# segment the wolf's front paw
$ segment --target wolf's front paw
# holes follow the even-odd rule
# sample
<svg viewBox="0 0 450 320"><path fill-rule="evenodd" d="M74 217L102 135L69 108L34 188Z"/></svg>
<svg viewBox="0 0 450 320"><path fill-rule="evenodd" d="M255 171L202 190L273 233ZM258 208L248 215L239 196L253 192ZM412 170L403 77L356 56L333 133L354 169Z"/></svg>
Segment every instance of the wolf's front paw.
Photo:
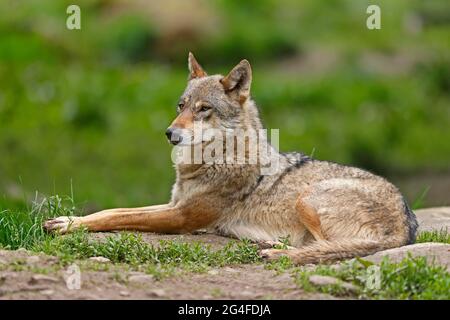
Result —
<svg viewBox="0 0 450 320"><path fill-rule="evenodd" d="M270 261L278 260L280 258L284 256L286 256L290 257L291 250L277 249L266 249L260 251L260 255L262 258L267 260Z"/></svg>
<svg viewBox="0 0 450 320"><path fill-rule="evenodd" d="M66 233L78 226L77 219L78 221L79 217L62 216L57 218L46 220L43 225L44 229L50 232L56 232L62 234Z"/></svg>

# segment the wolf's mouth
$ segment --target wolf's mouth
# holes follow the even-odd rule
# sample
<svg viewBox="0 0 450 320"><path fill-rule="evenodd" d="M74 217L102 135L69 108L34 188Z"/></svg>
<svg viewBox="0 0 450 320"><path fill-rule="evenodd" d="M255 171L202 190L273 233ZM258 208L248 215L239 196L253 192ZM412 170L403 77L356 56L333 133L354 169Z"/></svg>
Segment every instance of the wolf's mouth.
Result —
<svg viewBox="0 0 450 320"><path fill-rule="evenodd" d="M182 136L177 137L173 137L173 136L169 139L169 143L173 144L174 145L178 145L181 141L182 143L183 138L182 140Z"/></svg>

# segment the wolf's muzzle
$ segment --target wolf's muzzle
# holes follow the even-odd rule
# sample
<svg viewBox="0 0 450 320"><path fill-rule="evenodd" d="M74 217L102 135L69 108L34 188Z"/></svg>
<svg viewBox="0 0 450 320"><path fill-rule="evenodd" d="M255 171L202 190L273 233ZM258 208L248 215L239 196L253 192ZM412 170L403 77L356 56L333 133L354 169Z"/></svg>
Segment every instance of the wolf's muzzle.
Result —
<svg viewBox="0 0 450 320"><path fill-rule="evenodd" d="M166 136L171 144L175 145L179 144L182 140L181 130L176 128L168 128L165 133L166 135Z"/></svg>

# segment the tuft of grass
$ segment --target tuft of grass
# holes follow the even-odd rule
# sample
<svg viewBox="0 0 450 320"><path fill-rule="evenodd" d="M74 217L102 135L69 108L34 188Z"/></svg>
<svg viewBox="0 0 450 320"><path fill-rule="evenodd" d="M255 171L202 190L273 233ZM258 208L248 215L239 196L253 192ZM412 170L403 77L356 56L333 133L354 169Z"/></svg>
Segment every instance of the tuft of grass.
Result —
<svg viewBox="0 0 450 320"><path fill-rule="evenodd" d="M270 270L275 270L277 274L281 274L287 271L288 271L294 267L294 265L292 261L289 257L285 256L281 256L278 260L269 262L270 263L265 264L265 269Z"/></svg>
<svg viewBox="0 0 450 320"><path fill-rule="evenodd" d="M318 287L309 282L309 277L313 274L332 276L340 280L352 283L360 289L354 295L359 298L384 299L441 299L446 300L450 299L450 276L445 267L436 265L427 261L426 257L413 257L410 255L398 263L393 263L387 257L377 266L368 261L351 260L339 267L320 266L313 270L309 270L297 269L295 273L297 284L307 291L318 291L335 295L350 294L338 285L334 286ZM370 285L374 279L378 279L378 285Z"/></svg>
<svg viewBox="0 0 450 320"><path fill-rule="evenodd" d="M45 220L50 218L59 216L76 215L76 210L72 196L62 196L56 195L38 200L37 195L29 210L23 209L12 210L0 208L0 247L7 249L14 250L20 248L31 249L33 246L41 241L52 238L52 236L43 229L42 225Z"/></svg>
<svg viewBox="0 0 450 320"><path fill-rule="evenodd" d="M424 231L420 233L417 237L416 242L419 243L430 242L434 242L445 243L450 244L450 235L446 229L443 228L440 230Z"/></svg>

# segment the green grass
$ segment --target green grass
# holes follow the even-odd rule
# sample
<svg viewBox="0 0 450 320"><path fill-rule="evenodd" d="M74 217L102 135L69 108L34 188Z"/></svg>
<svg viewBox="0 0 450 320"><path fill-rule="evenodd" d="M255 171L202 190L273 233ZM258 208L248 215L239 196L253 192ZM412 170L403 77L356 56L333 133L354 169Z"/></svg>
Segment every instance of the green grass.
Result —
<svg viewBox="0 0 450 320"><path fill-rule="evenodd" d="M445 267L436 265L429 263L425 257L418 257L414 258L410 256L397 263L390 262L386 257L379 265L379 270L380 282L379 286L372 286L368 285L368 267L374 265L368 261L360 260L352 260L344 264L339 268L332 268L328 266L321 266L312 271L296 271L295 275L299 286L308 291L317 291L337 295L347 295L363 299L441 299L446 300L450 299L450 276ZM309 282L309 277L314 274L324 275L335 277L342 281L349 282L357 286L357 291L352 293L347 292L340 284L321 287L317 287Z"/></svg>
<svg viewBox="0 0 450 320"><path fill-rule="evenodd" d="M34 200L30 208L24 207L20 209L7 209L0 204L0 247L13 250L20 248L30 249L34 246L42 241L52 238L42 227L42 224L46 219L59 216L76 215L77 213L74 206L73 197L65 196L63 197L57 195L39 200Z"/></svg>
<svg viewBox="0 0 450 320"><path fill-rule="evenodd" d="M450 235L447 230L448 229L442 229L440 230L424 231L420 233L417 237L416 241L417 243L430 242L437 242L450 244Z"/></svg>
<svg viewBox="0 0 450 320"><path fill-rule="evenodd" d="M145 242L139 234L122 232L118 235L109 236L104 240L91 240L88 233L82 230L65 236L52 238L36 244L30 249L56 256L67 262L98 256L106 257L114 263L123 263L133 266L137 266L148 263L175 266L184 266L190 269L201 269L207 267L219 267L232 264L251 263L260 261L256 246L247 241L237 242L231 242L221 249L214 250L209 246L197 242L191 243L185 243L177 241L160 241L158 245L152 245Z"/></svg>
<svg viewBox="0 0 450 320"><path fill-rule="evenodd" d="M33 251L42 252L49 255L57 256L60 260L60 264L65 265L77 261L82 261L90 257L101 256L110 259L113 264L128 269L142 271L160 278L172 275L178 272L204 272L211 268L215 268L230 265L256 263L261 261L257 246L247 241L232 241L222 248L214 249L210 246L198 242L186 243L174 240L168 241L159 241L158 245L149 244L142 240L142 235L124 232L117 235L109 236L103 240L92 240L86 231L81 230L74 233L61 237L48 238L30 248ZM98 269L100 265L89 263L85 265L90 269L94 268ZM104 265L100 264L101 269Z"/></svg>
<svg viewBox="0 0 450 320"><path fill-rule="evenodd" d="M444 266L435 265L433 261L427 261L426 257L415 257L409 256L398 263L391 262L386 258L379 264L381 281L379 289L371 289L366 286L367 270L373 263L361 259L351 260L342 264L341 268L336 268L328 266L319 266L310 272L300 268L292 269L292 265L288 259L278 261L268 266L268 268L283 272L293 270L299 286L308 291L321 292L336 295L349 296L362 299L442 299L446 300L450 299L450 275ZM360 289L356 292L350 293L340 285L332 285L318 288L309 282L309 277L314 274L332 276L344 281L354 284ZM416 243L430 242L450 243L450 235L445 229L438 231L424 231L418 234Z"/></svg>
<svg viewBox="0 0 450 320"><path fill-rule="evenodd" d="M433 261L427 261L426 257L414 257L410 255L398 263L390 262L387 257L379 264L380 284L379 288L373 289L367 285L368 269L375 264L360 258L342 263L339 268L332 266L320 265L311 270L304 267L295 267L289 257L283 257L278 260L265 265L266 269L275 271L279 274L289 272L293 274L299 287L309 292L319 292L334 295L362 299L441 299L446 300L450 299L450 275L444 266L435 265ZM450 243L450 235L445 229L438 231L425 231L418 234L417 243L427 242ZM315 274L336 277L341 283L325 286L315 286L309 281L309 277ZM356 292L349 291L342 286L342 282L348 282L356 285Z"/></svg>
<svg viewBox="0 0 450 320"><path fill-rule="evenodd" d="M84 269L98 271L112 271L121 273L125 270L135 270L154 275L158 279L182 272L204 272L210 269L240 264L248 264L261 262L256 245L246 241L232 241L222 248L214 249L210 246L198 242L188 243L177 241L161 241L156 245L146 243L139 234L126 233L110 236L103 240L92 240L85 231L81 230L65 236L50 237L29 247L28 250L58 257L58 263L49 270L44 269L37 271L35 267L30 267L21 259L8 266L16 271L26 270L41 273L47 273L70 264L76 261ZM112 264L97 263L86 259L99 256L109 258Z"/></svg>

